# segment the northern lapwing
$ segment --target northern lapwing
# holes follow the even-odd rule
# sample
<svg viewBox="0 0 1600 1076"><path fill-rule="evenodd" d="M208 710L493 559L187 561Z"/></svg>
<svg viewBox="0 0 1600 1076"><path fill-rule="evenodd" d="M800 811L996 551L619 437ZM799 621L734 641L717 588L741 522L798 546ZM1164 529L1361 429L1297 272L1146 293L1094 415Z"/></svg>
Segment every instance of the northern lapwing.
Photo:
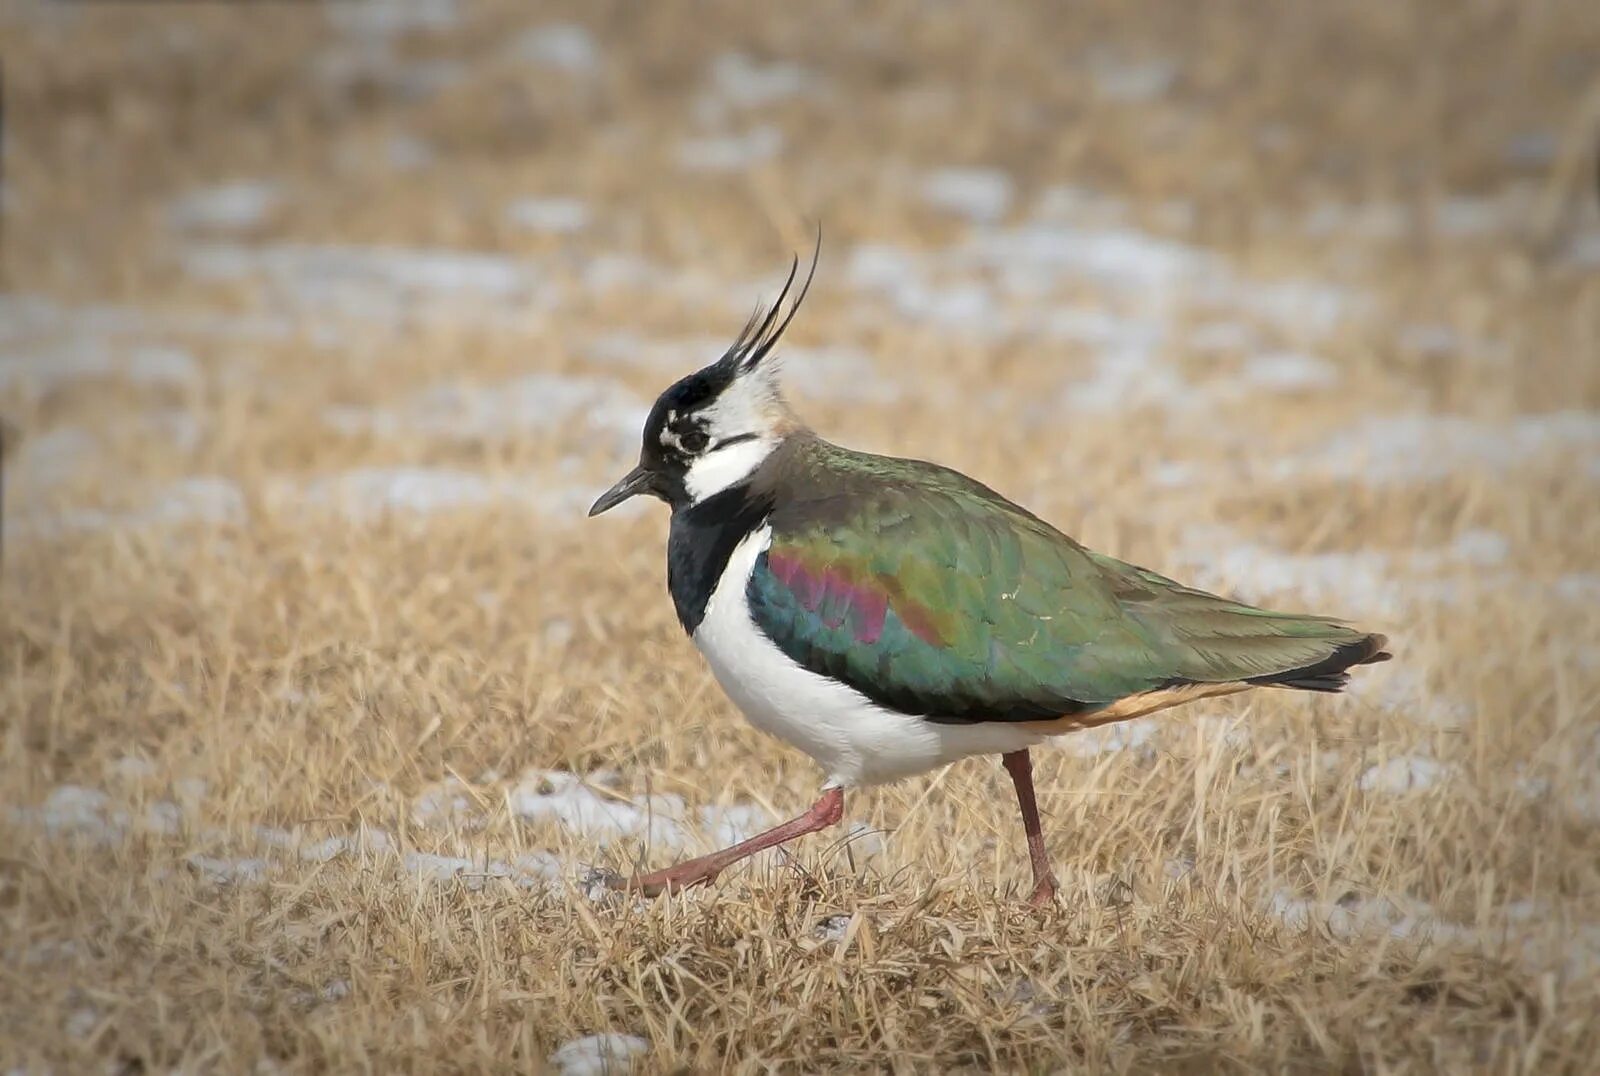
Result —
<svg viewBox="0 0 1600 1076"><path fill-rule="evenodd" d="M969 756L998 753L1011 778L1021 808L1038 905L1055 894L1035 800L1029 749L1053 736L1136 717L1181 704L1265 686L1337 693L1352 666L1386 660L1386 639L1327 617L1268 611L1201 591L1086 548L1043 520L972 478L933 463L856 452L821 439L794 415L780 393L775 347L804 299L817 266L814 256L809 275L783 315L799 267L797 258L776 303L753 316L723 356L662 392L645 421L639 464L593 503L595 516L641 493L669 504L668 587L678 618L724 690L755 726L807 752L827 775L820 798L802 815L725 850L619 882L645 895L705 883L747 856L840 821L846 789L921 773Z"/></svg>

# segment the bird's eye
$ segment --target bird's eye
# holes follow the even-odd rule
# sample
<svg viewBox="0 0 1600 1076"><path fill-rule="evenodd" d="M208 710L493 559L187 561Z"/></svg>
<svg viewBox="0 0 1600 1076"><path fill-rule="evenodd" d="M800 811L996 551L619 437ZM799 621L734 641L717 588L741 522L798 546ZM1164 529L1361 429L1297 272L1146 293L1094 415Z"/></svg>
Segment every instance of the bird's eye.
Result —
<svg viewBox="0 0 1600 1076"><path fill-rule="evenodd" d="M681 435L680 442L685 450L691 453L699 453L707 447L709 439L703 431L695 427L691 427Z"/></svg>

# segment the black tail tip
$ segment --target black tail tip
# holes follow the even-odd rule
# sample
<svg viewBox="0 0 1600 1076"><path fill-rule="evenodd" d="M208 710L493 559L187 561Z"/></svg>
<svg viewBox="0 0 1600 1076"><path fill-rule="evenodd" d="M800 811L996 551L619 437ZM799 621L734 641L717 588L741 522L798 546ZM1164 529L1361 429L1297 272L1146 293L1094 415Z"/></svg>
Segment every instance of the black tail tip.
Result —
<svg viewBox="0 0 1600 1076"><path fill-rule="evenodd" d="M1326 658L1307 666L1250 680L1253 684L1328 693L1338 693L1348 685L1350 678L1348 670L1357 665L1380 663L1392 659L1392 654L1384 648L1389 644L1387 638L1380 634L1370 634L1339 647Z"/></svg>

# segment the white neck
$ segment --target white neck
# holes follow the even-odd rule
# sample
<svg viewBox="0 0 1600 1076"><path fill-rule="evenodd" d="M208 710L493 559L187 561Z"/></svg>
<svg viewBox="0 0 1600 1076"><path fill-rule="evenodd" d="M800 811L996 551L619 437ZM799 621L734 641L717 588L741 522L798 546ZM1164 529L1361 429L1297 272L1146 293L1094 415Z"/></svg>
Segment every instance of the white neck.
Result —
<svg viewBox="0 0 1600 1076"><path fill-rule="evenodd" d="M711 451L695 460L684 475L684 485L692 504L697 504L720 492L747 480L777 447L779 442L776 437L762 436Z"/></svg>

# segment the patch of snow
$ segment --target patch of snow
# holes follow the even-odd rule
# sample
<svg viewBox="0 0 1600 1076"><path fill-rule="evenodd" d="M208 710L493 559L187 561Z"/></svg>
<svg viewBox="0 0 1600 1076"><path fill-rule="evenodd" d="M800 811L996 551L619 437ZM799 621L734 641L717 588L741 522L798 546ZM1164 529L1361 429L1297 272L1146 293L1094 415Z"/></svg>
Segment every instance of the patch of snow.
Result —
<svg viewBox="0 0 1600 1076"><path fill-rule="evenodd" d="M1446 236L1471 237L1493 234L1512 226L1513 209L1504 199L1457 196L1444 199L1432 207L1432 222L1435 229Z"/></svg>
<svg viewBox="0 0 1600 1076"><path fill-rule="evenodd" d="M992 223L1004 217L1012 202L1014 184L1009 174L994 168L943 168L927 174L919 184L919 194L924 203L934 208L961 216L978 223Z"/></svg>
<svg viewBox="0 0 1600 1076"><path fill-rule="evenodd" d="M470 821L473 803L467 792L466 786L457 778L452 776L429 785L418 794L412 802L411 817L414 824L423 828L455 825Z"/></svg>
<svg viewBox="0 0 1600 1076"><path fill-rule="evenodd" d="M817 398L884 403L892 402L900 398L901 392L898 385L879 376L870 357L862 350L846 347L804 347L791 345L783 348L781 354L785 384L800 394ZM636 428L642 428L642 420Z"/></svg>
<svg viewBox="0 0 1600 1076"><path fill-rule="evenodd" d="M1120 223L1128 216L1128 207L1121 199L1094 189L1071 185L1053 185L1043 190L1035 201L1030 215L1033 220L1044 223L1071 223L1081 225L1087 223L1109 224Z"/></svg>
<svg viewBox="0 0 1600 1076"><path fill-rule="evenodd" d="M159 835L176 835L182 828L182 811L178 805L169 801L160 801L150 804L146 809L143 822L146 830Z"/></svg>
<svg viewBox="0 0 1600 1076"><path fill-rule="evenodd" d="M108 797L103 791L74 785L61 785L51 791L38 813L38 819L51 834L80 834L104 840L119 834L122 827L107 819Z"/></svg>
<svg viewBox="0 0 1600 1076"><path fill-rule="evenodd" d="M653 846L680 848L687 840L683 825L684 805L678 796L658 794L640 800L602 795L594 790L577 775L562 771L529 771L507 795L511 811L523 819L534 822L555 821L578 836L604 843L623 837L640 837Z"/></svg>
<svg viewBox="0 0 1600 1076"><path fill-rule="evenodd" d="M1600 269L1600 229L1592 228L1576 232L1570 236L1563 259L1566 264L1581 270L1591 270Z"/></svg>
<svg viewBox="0 0 1600 1076"><path fill-rule="evenodd" d="M1090 758L1145 746L1156 734L1159 727L1155 720L1148 718L1139 718L1098 728L1078 731L1052 741L1069 755L1081 758Z"/></svg>
<svg viewBox="0 0 1600 1076"><path fill-rule="evenodd" d="M1194 463L1187 461L1157 461L1146 469L1145 477L1151 484L1165 488L1176 488L1193 484L1201 477L1201 471Z"/></svg>
<svg viewBox="0 0 1600 1076"><path fill-rule="evenodd" d="M734 804L726 806L707 805L700 808L700 822L707 842L719 848L732 846L758 834L771 827L775 823L765 809L753 804Z"/></svg>
<svg viewBox="0 0 1600 1076"><path fill-rule="evenodd" d="M561 1076L611 1076L628 1071L633 1067L634 1059L649 1053L651 1046L647 1040L637 1036L608 1032L586 1036L567 1042L553 1052L548 1060Z"/></svg>
<svg viewBox="0 0 1600 1076"><path fill-rule="evenodd" d="M48 488L76 473L88 470L100 454L101 447L98 438L88 431L72 427L62 427L36 437L24 437L15 458L7 460L8 477L26 477L24 481L42 488Z"/></svg>
<svg viewBox="0 0 1600 1076"><path fill-rule="evenodd" d="M1366 297L1329 283L1311 280L1295 279L1256 281L1239 279L1220 271L1198 283L1197 291L1202 301L1233 310L1248 312L1301 338L1320 337L1370 307L1370 301Z"/></svg>
<svg viewBox="0 0 1600 1076"><path fill-rule="evenodd" d="M426 881L444 881L466 872L473 871L476 864L471 858L442 855L413 851L408 851L401 856L404 869Z"/></svg>
<svg viewBox="0 0 1600 1076"><path fill-rule="evenodd" d="M813 77L806 69L788 61L758 62L740 51L720 53L711 64L711 81L719 100L743 108L758 108L807 93L813 86Z"/></svg>
<svg viewBox="0 0 1600 1076"><path fill-rule="evenodd" d="M1106 100L1121 102L1141 102L1156 99L1166 94L1174 84L1179 74L1179 67L1172 61L1161 57L1135 60L1098 51L1089 58L1088 71L1096 94Z"/></svg>
<svg viewBox="0 0 1600 1076"><path fill-rule="evenodd" d="M856 286L881 292L891 301L898 313L915 322L979 332L990 332L997 319L994 300L989 290L976 282L936 287L925 279L909 253L884 245L862 245L854 249L847 272Z"/></svg>
<svg viewBox="0 0 1600 1076"><path fill-rule="evenodd" d="M847 825L844 837L839 843L837 855L841 858L851 858L860 861L883 854L886 849L883 831L864 822L856 821Z"/></svg>
<svg viewBox="0 0 1600 1076"><path fill-rule="evenodd" d="M1464 929L1440 920L1431 907L1424 902L1404 897L1364 898L1351 894L1335 901L1319 901L1297 897L1281 891L1269 898L1268 911L1291 929L1300 930L1320 927L1336 938L1347 940L1355 937L1386 934L1392 938L1445 941L1461 937Z"/></svg>
<svg viewBox="0 0 1600 1076"><path fill-rule="evenodd" d="M1250 746L1251 742L1249 727L1243 718L1236 716L1223 716L1201 715L1195 719L1195 728L1199 740L1204 743L1220 742L1229 749L1242 750Z"/></svg>
<svg viewBox="0 0 1600 1076"><path fill-rule="evenodd" d="M425 514L477 507L514 497L513 483L489 478L478 473L444 468L396 468L360 468L316 478L304 487L302 497L306 503L334 508L358 519L398 512Z"/></svg>
<svg viewBox="0 0 1600 1076"><path fill-rule="evenodd" d="M328 862L352 849L353 843L350 838L339 836L331 836L321 840L303 843L299 845L298 853L301 859L308 862Z"/></svg>
<svg viewBox="0 0 1600 1076"><path fill-rule="evenodd" d="M1471 529L1458 534L1447 548L1449 555L1459 562L1484 567L1499 565L1508 559L1510 552L1510 543L1501 533L1482 529Z"/></svg>
<svg viewBox="0 0 1600 1076"><path fill-rule="evenodd" d="M815 924L811 933L812 937L820 941L842 942L852 920L852 916L845 914L836 914L824 917Z"/></svg>
<svg viewBox="0 0 1600 1076"><path fill-rule="evenodd" d="M987 229L975 234L953 252L954 256L999 274L1002 282L1026 295L1042 279L1074 278L1090 281L1110 289L1136 289L1144 291L1172 288L1216 260L1192 247L1128 228L1090 227L1031 222L1009 228Z"/></svg>
<svg viewBox="0 0 1600 1076"><path fill-rule="evenodd" d="M183 777L173 782L173 791L188 810L194 810L207 795L209 790L208 782L204 778L196 777Z"/></svg>
<svg viewBox="0 0 1600 1076"><path fill-rule="evenodd" d="M569 23L552 23L528 29L517 38L513 47L516 56L529 64L559 71L571 75L585 75L594 73L599 68L600 52L592 36L584 27Z"/></svg>
<svg viewBox="0 0 1600 1076"><path fill-rule="evenodd" d="M774 125L759 125L741 134L703 136L684 140L679 144L677 157L680 167L693 171L720 172L733 172L747 169L776 157L783 148L784 140L782 131Z"/></svg>
<svg viewBox="0 0 1600 1076"><path fill-rule="evenodd" d="M599 334L585 345L585 355L604 363L667 372L687 372L712 362L727 349L729 339L711 336L672 339L646 338L623 330ZM786 355L790 352L786 346L781 353Z"/></svg>
<svg viewBox="0 0 1600 1076"><path fill-rule="evenodd" d="M131 517L126 517L126 521L135 524L155 523L170 524L201 522L219 525L240 524L247 515L242 491L231 480L214 476L199 476L181 480L166 488L140 512Z"/></svg>
<svg viewBox="0 0 1600 1076"><path fill-rule="evenodd" d="M450 303L453 310L468 302L497 303L524 311L534 302L554 300L552 289L539 287L540 277L527 263L503 255L444 249L287 244L248 246L212 243L189 246L181 256L184 269L196 279L223 282L262 281L275 302L354 319L402 321L420 314L419 303Z"/></svg>
<svg viewBox="0 0 1600 1076"><path fill-rule="evenodd" d="M1259 356L1248 361L1243 368L1242 377L1247 384L1277 392L1301 392L1329 388L1338 383L1338 371L1332 364L1312 356L1293 352L1279 352Z"/></svg>
<svg viewBox="0 0 1600 1076"><path fill-rule="evenodd" d="M1518 417L1503 423L1484 422L1460 416L1415 413L1372 417L1306 451L1277 459L1268 472L1278 479L1296 479L1308 476L1381 484L1431 480L1454 474L1473 472L1501 473L1549 451L1592 450L1600 445L1600 413L1568 411Z"/></svg>
<svg viewBox="0 0 1600 1076"><path fill-rule="evenodd" d="M329 424L346 433L367 432L412 440L421 437L452 441L513 439L571 417L582 416L592 430L613 435L627 448L635 447L649 407L619 383L607 379L539 373L496 384L443 384L421 391L392 409L333 408L324 413Z"/></svg>
<svg viewBox="0 0 1600 1076"><path fill-rule="evenodd" d="M1430 323L1415 323L1404 326L1396 336L1396 347L1410 354L1434 358L1457 356L1473 361L1500 362L1510 357L1510 349L1502 342L1468 338L1447 326Z"/></svg>
<svg viewBox="0 0 1600 1076"><path fill-rule="evenodd" d="M229 858L209 856L196 853L188 856L186 862L207 881L219 885L235 885L258 884L264 881L271 867L266 860L257 858Z"/></svg>
<svg viewBox="0 0 1600 1076"><path fill-rule="evenodd" d="M1465 702L1431 689L1425 676L1418 670L1393 661L1360 670L1346 690L1350 697L1426 726L1447 729L1457 729L1466 725L1472 718L1470 709Z"/></svg>
<svg viewBox="0 0 1600 1076"><path fill-rule="evenodd" d="M1600 573L1590 572L1564 573L1556 579L1552 588L1554 593L1564 600L1589 604L1600 602Z"/></svg>
<svg viewBox="0 0 1600 1076"><path fill-rule="evenodd" d="M438 32L450 29L458 23L459 15L456 0L344 0L325 8L329 23L341 31L357 37L382 37L416 31Z"/></svg>
<svg viewBox="0 0 1600 1076"><path fill-rule="evenodd" d="M88 1039L99 1025L101 1016L98 1010L91 1006L81 1006L74 1009L65 1020L63 1030L68 1037L77 1040Z"/></svg>
<svg viewBox="0 0 1600 1076"><path fill-rule="evenodd" d="M1200 352L1246 352L1254 346L1257 338L1254 330L1248 325L1230 321L1213 321L1200 325L1185 335L1184 342L1193 350Z"/></svg>
<svg viewBox="0 0 1600 1076"><path fill-rule="evenodd" d="M641 839L656 847L676 849L686 846L694 835L715 848L734 844L769 828L773 821L764 809L753 804L707 805L691 816L680 797L670 794L630 797L596 791L597 786L570 772L529 770L506 794L511 813L530 822L556 822L579 837L605 844L621 838Z"/></svg>
<svg viewBox="0 0 1600 1076"><path fill-rule="evenodd" d="M183 525L198 523L216 526L240 525L247 517L243 494L232 481L212 476L200 476L179 481L158 492L140 508L121 512L98 509L43 510L5 521L5 534L18 536L41 535L52 537L75 532L92 532Z"/></svg>
<svg viewBox="0 0 1600 1076"><path fill-rule="evenodd" d="M1177 409L1195 405L1199 397L1189 392L1181 375L1168 364L1158 361L1153 353L1142 348L1106 350L1098 357L1090 375L1069 385L1065 392L1066 403L1074 409L1084 412L1103 413L1143 406L1157 405Z"/></svg>
<svg viewBox="0 0 1600 1076"><path fill-rule="evenodd" d="M140 782L148 780L156 775L157 769L153 762L141 755L127 754L119 757L107 766L107 771L112 775L125 781Z"/></svg>
<svg viewBox="0 0 1600 1076"><path fill-rule="evenodd" d="M1397 794L1428 789L1450 775L1454 769L1448 765L1423 756L1399 756L1374 765L1363 772L1358 781L1358 787L1363 791Z"/></svg>
<svg viewBox="0 0 1600 1076"><path fill-rule="evenodd" d="M1387 936L1398 940L1466 947L1484 952L1509 955L1534 972L1554 972L1573 982L1590 981L1600 970L1600 923L1561 923L1541 903L1525 899L1505 905L1499 922L1477 926L1446 921L1424 901L1404 896L1364 897L1351 892L1334 901L1315 900L1280 891L1269 899L1265 910L1295 931L1319 928L1340 941Z"/></svg>
<svg viewBox="0 0 1600 1076"><path fill-rule="evenodd" d="M415 171L428 167L435 161L437 155L431 144L425 140L415 136L403 134L398 134L390 137L384 144L384 154L393 169L404 172Z"/></svg>
<svg viewBox="0 0 1600 1076"><path fill-rule="evenodd" d="M580 199L556 197L523 197L515 200L507 206L506 218L515 225L526 230L546 234L575 234L584 230L589 224L590 214L587 204Z"/></svg>
<svg viewBox="0 0 1600 1076"><path fill-rule="evenodd" d="M1515 133L1508 138L1502 148L1502 158L1509 164L1521 166L1539 166L1551 163L1560 151L1560 138L1555 131L1535 129Z"/></svg>
<svg viewBox="0 0 1600 1076"><path fill-rule="evenodd" d="M283 201L283 195L279 184L265 181L239 180L191 191L178 197L167 208L167 219L170 225L181 230L214 231L245 231L261 226Z"/></svg>
<svg viewBox="0 0 1600 1076"><path fill-rule="evenodd" d="M67 342L65 346L35 354L0 356L0 393L18 385L36 395L68 383L100 378L117 379L133 384L156 387L190 387L200 381L200 368L191 354L175 347L148 345L118 348L110 341L86 335Z"/></svg>
<svg viewBox="0 0 1600 1076"><path fill-rule="evenodd" d="M1302 228L1306 235L1322 237L1330 236L1371 240L1393 240L1404 236L1412 230L1412 215L1405 206L1392 203L1372 202L1353 205L1330 201L1323 201L1314 206L1303 219Z"/></svg>
<svg viewBox="0 0 1600 1076"><path fill-rule="evenodd" d="M1240 538L1220 528L1196 527L1187 534L1178 558L1190 571L1194 584L1206 589L1236 593L1248 601L1262 601L1289 593L1310 604L1325 603L1356 611L1394 613L1402 608L1401 595L1388 574L1388 557L1376 552L1303 554L1284 553Z"/></svg>

